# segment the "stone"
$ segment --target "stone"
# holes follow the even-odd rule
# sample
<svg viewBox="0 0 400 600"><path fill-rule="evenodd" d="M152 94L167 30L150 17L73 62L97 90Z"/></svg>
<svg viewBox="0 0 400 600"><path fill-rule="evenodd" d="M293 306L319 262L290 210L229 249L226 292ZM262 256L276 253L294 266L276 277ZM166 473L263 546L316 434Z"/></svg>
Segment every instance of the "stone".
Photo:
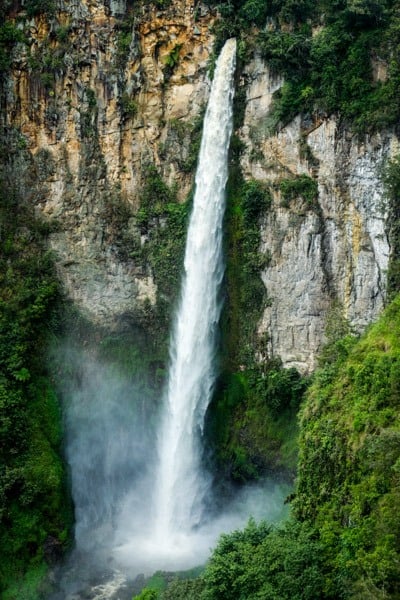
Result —
<svg viewBox="0 0 400 600"><path fill-rule="evenodd" d="M42 180L40 192L34 194L37 209L47 221L58 224L49 239L66 293L90 320L111 328L117 325L123 314L135 311L148 302L155 305L156 287L150 271L146 272L114 247L112 227L107 220L106 208L112 196L119 196L134 212L138 209L143 178L142 166L150 161L158 165L169 183L177 186L183 200L191 188L193 175L170 169L174 156L166 154L160 164L161 134L175 118L192 120L202 109L207 100L209 89L206 67L213 40L208 29L214 19L208 10L197 20L195 36L192 3L185 0L174 0L168 11L156 13L149 7L141 15L124 58L119 55L119 31L116 19L123 18L126 8L125 0L75 0L61 3L64 21L70 24L68 44L64 49L63 72L55 80L49 97L33 85L23 48L10 82L6 111L11 124L19 125L32 155L51 149L56 171ZM29 43L47 53L47 24L44 19L32 19ZM182 46L181 57L174 70L174 76L168 84L164 83L165 56L177 43ZM124 94L136 102L138 112L128 119L122 110Z"/></svg>

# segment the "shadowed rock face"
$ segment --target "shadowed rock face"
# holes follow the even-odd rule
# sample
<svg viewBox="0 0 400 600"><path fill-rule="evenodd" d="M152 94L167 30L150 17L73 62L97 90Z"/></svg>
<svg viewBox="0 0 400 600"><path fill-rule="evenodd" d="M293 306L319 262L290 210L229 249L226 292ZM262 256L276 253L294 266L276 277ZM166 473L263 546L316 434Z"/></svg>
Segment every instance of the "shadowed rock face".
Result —
<svg viewBox="0 0 400 600"><path fill-rule="evenodd" d="M12 165L27 196L53 227L50 241L67 294L92 321L115 328L123 316L146 304L155 305L157 288L150 267L136 259L134 250L146 241L136 219L148 164L155 165L166 183L177 187L179 200L185 200L193 183L193 168L188 168L195 119L200 117L210 93L207 66L214 42L210 29L216 15L203 6L195 11L193 1L175 0L163 11L138 6L128 9L123 1L78 0L64 3L63 10L53 19L33 18L27 28L29 50L17 47L13 70L3 92L4 118L7 126L16 128L22 156ZM270 77L267 67L257 56L245 67L239 84L246 87L245 117L238 133L246 145L241 161L245 177L274 184L272 206L262 222L262 251L271 255L268 267L261 273L269 302L258 327L261 336L268 335L268 352L304 371L311 370L323 342L326 317L333 302L341 303L344 315L359 330L376 317L384 302L389 248L385 227L386 209L379 174L383 162L397 151L398 141L391 133L374 136L361 143L332 118L313 123L297 118L277 134L269 134L268 115L272 94L283 82ZM279 181L304 174L317 179L319 196L311 205L299 196L285 204L279 190Z"/></svg>

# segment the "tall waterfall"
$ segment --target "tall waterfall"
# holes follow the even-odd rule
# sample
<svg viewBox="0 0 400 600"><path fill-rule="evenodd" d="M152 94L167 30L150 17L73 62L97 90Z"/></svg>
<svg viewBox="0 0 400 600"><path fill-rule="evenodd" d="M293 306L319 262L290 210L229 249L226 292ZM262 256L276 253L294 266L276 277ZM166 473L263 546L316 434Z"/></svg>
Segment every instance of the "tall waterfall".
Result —
<svg viewBox="0 0 400 600"><path fill-rule="evenodd" d="M215 360L216 334L221 306L219 291L224 269L222 254L222 227L225 204L225 187L228 175L228 150L232 128L233 78L235 66L236 40L231 38L226 43L218 59L205 118L198 166L196 176L196 188L186 243L181 299L170 344L170 354L171 360L164 418L160 429L159 450L159 469L156 481L156 514L155 519L156 535L159 540L172 540L178 532L184 534L200 524L204 498L208 488L207 478L202 471L200 441L206 409L209 403L215 378Z"/></svg>
<svg viewBox="0 0 400 600"><path fill-rule="evenodd" d="M76 518L76 547L60 576L59 589L51 599L91 597L98 600L115 596L118 589L124 587L125 578L160 570L188 569L205 562L219 534L243 526L250 514L258 518L278 518L287 491L270 484L267 492L262 488L244 489L226 500L223 511L207 514L206 502L211 482L201 465L201 439L205 414L212 392L215 376L216 333L221 309L219 294L224 268L222 257L222 225L225 205L224 190L227 179L227 157L232 125L233 80L235 65L236 41L228 40L218 60L205 119L196 182L196 190L187 239L181 297L170 345L170 373L165 395L165 408L156 445L153 439L154 432L145 413L137 412L132 396L146 405L152 402L139 378L126 378L123 373L67 340L58 359L73 366L71 376L61 383L65 401L67 436L66 452L70 466Z"/></svg>

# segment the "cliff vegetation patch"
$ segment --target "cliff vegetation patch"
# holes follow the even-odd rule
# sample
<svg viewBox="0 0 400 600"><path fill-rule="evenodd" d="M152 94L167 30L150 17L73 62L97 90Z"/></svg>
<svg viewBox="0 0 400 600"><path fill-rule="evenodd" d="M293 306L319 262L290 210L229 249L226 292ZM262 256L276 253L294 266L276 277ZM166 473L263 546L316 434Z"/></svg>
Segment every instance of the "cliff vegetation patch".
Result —
<svg viewBox="0 0 400 600"><path fill-rule="evenodd" d="M72 515L67 488L65 468L61 459L61 419L59 403L52 380L46 366L46 349L50 338L57 333L59 322L60 291L51 255L47 250L45 240L49 228L36 218L31 207L23 197L14 175L16 164L25 169L28 153L18 146L19 133L10 131L2 141L9 150L7 160L2 156L2 167L0 171L0 540L1 563L0 568L0 593L4 599L25 597L25 583L33 590L43 577L47 566L59 558L68 546ZM21 579L28 569L29 575L25 582ZM14 585L6 592L10 584Z"/></svg>
<svg viewBox="0 0 400 600"><path fill-rule="evenodd" d="M400 87L400 70L398 58L400 39L399 3L391 0L361 1L339 0L330 3L323 0L313 3L306 0L296 3L289 1L265 3L260 0L236 0L216 3L220 13L220 18L215 27L217 52L225 39L235 34L241 41L241 57L246 59L251 49L258 48L273 72L281 74L285 77L285 83L275 95L272 113L275 128L280 128L301 112L316 119L336 113L358 133L363 134L384 128L396 126L400 116L398 99ZM253 27L259 28L259 33L255 35Z"/></svg>

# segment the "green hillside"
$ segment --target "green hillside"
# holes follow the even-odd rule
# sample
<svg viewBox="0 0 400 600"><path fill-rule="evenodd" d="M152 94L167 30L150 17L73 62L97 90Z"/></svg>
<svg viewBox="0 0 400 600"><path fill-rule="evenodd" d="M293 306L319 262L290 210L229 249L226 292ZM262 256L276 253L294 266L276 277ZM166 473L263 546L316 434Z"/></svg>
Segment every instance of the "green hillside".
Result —
<svg viewBox="0 0 400 600"><path fill-rule="evenodd" d="M400 414L400 297L396 297L379 320L359 341L349 335L333 343L325 353L325 364L318 370L306 396L300 415L300 451L297 486L292 499L292 519L276 528L264 523L250 522L246 529L222 537L210 560L202 579L202 599L216 600L237 598L243 600L343 599L362 600L400 597Z"/></svg>

